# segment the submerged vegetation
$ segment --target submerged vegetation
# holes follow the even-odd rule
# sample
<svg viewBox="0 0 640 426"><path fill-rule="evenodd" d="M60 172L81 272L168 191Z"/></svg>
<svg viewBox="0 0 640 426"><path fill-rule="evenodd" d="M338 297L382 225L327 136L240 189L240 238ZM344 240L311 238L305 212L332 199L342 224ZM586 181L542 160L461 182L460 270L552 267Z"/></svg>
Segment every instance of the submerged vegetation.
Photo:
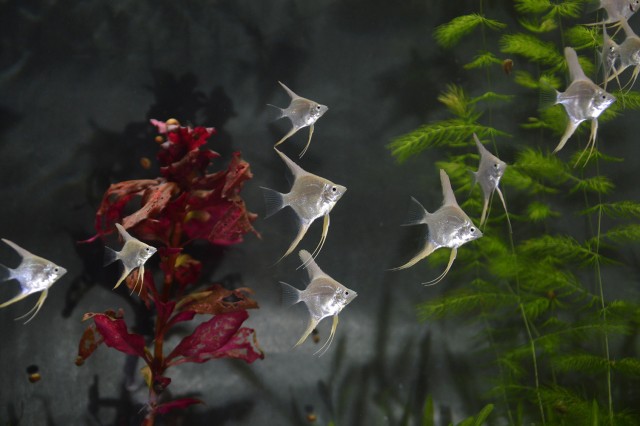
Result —
<svg viewBox="0 0 640 426"><path fill-rule="evenodd" d="M493 380L485 398L496 405L486 421L497 424L572 424L613 425L639 424L640 414L636 405L640 366L636 343L640 320L640 302L623 297L636 281L628 272L635 264L624 251L640 240L640 202L615 198L615 182L602 171L625 165L622 159L605 154L611 139L601 135L589 160L575 164L588 141L582 125L560 155L551 154L566 126L566 115L561 105L538 109L539 91L562 90L569 84L563 50L569 45L578 51L580 66L597 85L605 82L597 73L603 37L603 27L584 24L606 21L606 12L588 14L586 1L517 0L504 7L513 7L517 23L501 22L485 11L481 0L478 12L459 16L435 29L434 37L442 48L451 49L467 39L469 34L480 32L478 53L463 65L469 77L468 83L447 85L438 98L451 117L422 126L394 140L387 146L400 163L427 150L439 150L442 159L433 165L433 174L440 167L448 173L463 210L479 223L482 205L482 192L474 186L470 171L477 169L479 159L472 135L489 144L492 152L509 164L501 182L510 215L494 205L482 230L484 235L462 254L467 268L453 268L447 282L454 288L441 297L422 302L417 309L422 321L433 321L446 316L475 317L482 328L482 349L496 354L490 374ZM640 106L640 95L611 81L607 88L618 100L599 117L607 125ZM521 120L518 138L511 138L511 130L498 128L493 121L497 114L506 114L512 120ZM496 78L509 93L496 93ZM445 257L434 255L430 262L445 263Z"/></svg>

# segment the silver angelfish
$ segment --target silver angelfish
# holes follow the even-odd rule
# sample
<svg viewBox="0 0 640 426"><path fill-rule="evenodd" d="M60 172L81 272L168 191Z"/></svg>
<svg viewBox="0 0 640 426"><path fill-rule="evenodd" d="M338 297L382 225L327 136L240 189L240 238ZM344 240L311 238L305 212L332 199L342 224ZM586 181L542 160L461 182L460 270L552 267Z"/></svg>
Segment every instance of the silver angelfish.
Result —
<svg viewBox="0 0 640 426"><path fill-rule="evenodd" d="M551 95L550 104L562 104L568 116L568 123L559 143L553 152L556 153L561 150L580 124L586 120L591 120L591 132L585 149L578 159L576 165L584 153L589 149L589 159L596 142L598 126L598 116L615 101L615 97L591 81L584 73L578 61L577 55L574 49L570 47L565 47L564 51L570 75L570 83L565 92L554 91Z"/></svg>
<svg viewBox="0 0 640 426"><path fill-rule="evenodd" d="M313 257L317 256L326 240L330 223L330 212L348 188L334 183L326 179L307 172L291 160L283 153L276 149L278 154L286 164L293 175L294 181L289 193L283 194L271 189L263 187L266 209L266 218L270 216L287 206L291 207L299 218L299 232L284 255L280 258L278 262L291 253L302 239L311 225L317 218L324 217L323 228L321 238L313 253Z"/></svg>
<svg viewBox="0 0 640 426"><path fill-rule="evenodd" d="M620 60L620 47L609 35L605 26L603 24L602 36L603 34L603 44L600 59L601 64L603 68L604 78L604 88L606 89L607 84L611 79L615 78L620 88L621 85L616 72L617 66Z"/></svg>
<svg viewBox="0 0 640 426"><path fill-rule="evenodd" d="M287 117L291 121L292 129L273 146L276 147L294 134L302 128L309 126L309 135L307 143L305 147L299 156L301 158L305 153L309 147L314 129L314 124L328 109L328 107L311 100L301 97L295 93L284 84L282 82L278 82L287 92L291 99L289 106L285 109L269 104L267 104L279 110L280 114L276 119Z"/></svg>
<svg viewBox="0 0 640 426"><path fill-rule="evenodd" d="M323 318L333 316L333 321L329 338L315 354L324 354L333 341L338 323L338 314L357 296L356 292L346 287L330 277L320 269L309 252L305 250L300 250L299 255L308 272L310 281L305 290L300 290L284 282L280 282L283 290L283 303L291 305L301 302L305 303L309 311L310 316L306 330L294 346L296 347L303 343Z"/></svg>
<svg viewBox="0 0 640 426"><path fill-rule="evenodd" d="M592 9L595 10L604 9L607 14L607 18L605 20L595 23L598 24L615 24L623 20L629 19L632 15L636 13L640 7L640 0L599 0Z"/></svg>
<svg viewBox="0 0 640 426"><path fill-rule="evenodd" d="M436 250L443 247L452 248L448 264L444 272L433 280L423 283L425 285L434 285L441 281L449 271L457 255L458 248L464 244L482 237L482 233L459 206L452 189L449 178L445 171L441 169L440 173L443 195L443 205L433 213L429 213L416 199L412 197L413 204L409 212L409 219L405 225L425 224L429 227L424 247L407 263L391 270L400 270L413 266L419 261L427 257Z"/></svg>
<svg viewBox="0 0 640 426"><path fill-rule="evenodd" d="M14 270L3 265L0 265L0 269L2 273L1 281L5 281L13 279L17 280L21 286L21 291L18 295L6 302L0 304L0 308L3 308L19 301L34 293L42 292L35 306L25 314L15 319L17 320L22 319L32 314L25 324L31 321L39 311L47 298L49 288L68 271L64 268L57 265L52 262L33 254L7 239L1 240L11 247L21 256L22 260L20 264Z"/></svg>
<svg viewBox="0 0 640 426"><path fill-rule="evenodd" d="M612 71L605 81L606 83L614 78L616 78L620 87L620 83L618 77L626 68L633 66L634 68L630 79L624 87L628 86L630 90L634 85L640 71L640 39L634 32L629 25L626 19L621 19L620 24L624 30L626 37L624 41L617 46L617 58L619 61L619 66ZM606 42L607 35L605 42L612 46L615 44L611 41Z"/></svg>
<svg viewBox="0 0 640 426"><path fill-rule="evenodd" d="M133 287L132 294L140 283L140 293L142 290L144 275L144 264L158 249L142 242L129 234L121 224L117 223L115 225L124 241L124 245L119 253L108 247L105 247L105 266L110 264L118 260L122 261L123 269L122 275L113 288L115 289L120 286L124 280L134 269L139 268L137 280Z"/></svg>
<svg viewBox="0 0 640 426"><path fill-rule="evenodd" d="M506 216L511 231L511 225L504 197L499 187L500 181L507 167L507 164L489 152L480 141L474 132L473 137L478 149L480 156L480 162L477 172L471 172L474 179L474 184L478 183L482 189L483 195L483 208L480 221L480 226L482 226L487 218L487 213L490 199L495 191L497 192L505 210Z"/></svg>

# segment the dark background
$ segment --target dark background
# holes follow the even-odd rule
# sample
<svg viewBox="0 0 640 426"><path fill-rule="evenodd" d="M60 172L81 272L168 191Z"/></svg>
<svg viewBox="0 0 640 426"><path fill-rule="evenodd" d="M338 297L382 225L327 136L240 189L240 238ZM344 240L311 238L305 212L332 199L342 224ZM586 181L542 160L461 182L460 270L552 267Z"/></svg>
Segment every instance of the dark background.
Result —
<svg viewBox="0 0 640 426"><path fill-rule="evenodd" d="M482 392L488 390L487 373L493 369L491 354L476 351L486 346L477 329L455 321L418 323L414 305L463 284L451 275L435 288L419 285L441 273L426 261L403 272L385 272L412 257L424 233L420 228L401 228L412 195L432 211L442 202L436 163L445 153L432 149L399 166L384 147L394 137L447 115L435 99L448 83L460 83L472 94L482 94L484 77L460 68L481 45L478 37L467 38L455 52L438 49L431 36L435 26L463 13L476 12L476 1L447 2L358 0L282 1L135 1L7 0L0 2L0 235L70 270L55 286L39 315L27 326L13 320L35 304L35 296L0 311L0 423L32 425L137 424L147 395L136 365L119 353L104 346L80 368L74 365L78 342L86 324L80 323L83 313L123 307L129 323L144 328L145 322L126 291L112 291L115 271L102 268L102 245L78 246L75 241L92 236L94 214L103 192L111 182L157 176L157 169L144 170L138 162L143 155L155 159L156 147L148 118L177 118L184 124L214 126L219 130L208 146L224 155L216 165L223 168L233 150L241 150L255 176L242 191L249 209L261 216L254 224L263 239L248 234L244 243L229 248L197 249L197 256L208 261L207 281L254 288L260 307L246 323L255 329L266 358L251 365L221 360L199 365L183 365L169 371L174 396L197 396L207 403L182 413L187 424L259 425L304 423L303 414L311 407L323 425L333 418L340 424L396 425L406 406L417 416L427 393L432 393L440 421L459 420L478 411L485 403ZM300 95L330 106L328 112L318 121L309 151L298 163L305 169L349 188L333 211L328 239L317 261L322 270L360 294L343 312L333 347L321 358L312 355L318 347L310 341L292 351L309 315L301 305L288 309L280 305L279 279L301 288L307 280L294 255L273 266L295 236L294 216L289 209L266 220L260 185L287 192L286 168L271 147L289 128L288 120L275 121L267 103L287 107L289 99L276 81L280 80ZM601 127L600 139L609 142L607 154L628 157L624 167L612 172L618 199L634 198L637 151L629 134L636 126L620 120ZM491 117L495 125L517 136L497 141L510 163L517 148L529 144L516 125L536 112L536 100L526 99ZM284 152L294 159L305 145L309 129L304 129L281 145ZM497 69L493 90L516 94L521 90ZM320 236L321 223L315 223L299 247L313 250ZM498 19L512 20L500 2L488 2L488 12ZM34 385L27 381L26 367L36 363L44 379ZM2 263L14 267L19 259L7 246L0 247ZM19 286L13 281L0 287L0 300L11 298ZM321 343L329 335L330 319L320 324ZM556 147L555 138L542 148ZM578 147L570 140L565 151Z"/></svg>

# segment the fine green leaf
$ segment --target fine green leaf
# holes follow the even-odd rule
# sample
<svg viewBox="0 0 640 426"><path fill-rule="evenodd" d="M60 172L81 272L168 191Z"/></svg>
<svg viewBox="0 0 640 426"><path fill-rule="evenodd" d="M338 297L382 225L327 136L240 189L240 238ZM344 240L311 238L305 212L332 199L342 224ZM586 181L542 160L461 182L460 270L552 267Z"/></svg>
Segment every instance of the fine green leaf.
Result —
<svg viewBox="0 0 640 426"><path fill-rule="evenodd" d="M627 225L619 226L609 230L601 235L602 238L606 238L615 242L625 243L628 242L636 242L640 241L640 224L631 224Z"/></svg>
<svg viewBox="0 0 640 426"><path fill-rule="evenodd" d="M429 319L440 318L445 316L454 314L467 313L481 308L485 310L495 309L506 306L513 306L517 301L516 297L511 294L497 291L493 292L485 291L479 293L466 291L461 293L448 295L446 298L429 301L418 306L418 316L421 321L425 321Z"/></svg>
<svg viewBox="0 0 640 426"><path fill-rule="evenodd" d="M602 208L602 213L606 216L614 218L640 218L640 203L633 201L620 201L618 202L597 204L580 212L583 214L590 214L597 213Z"/></svg>
<svg viewBox="0 0 640 426"><path fill-rule="evenodd" d="M552 359L552 363L559 371L570 372L582 372L592 374L603 373L607 371L609 363L604 357L584 353L582 354L560 355Z"/></svg>
<svg viewBox="0 0 640 426"><path fill-rule="evenodd" d="M488 19L479 14L473 14L458 16L449 22L436 27L434 34L434 38L441 47L448 48L454 47L464 36L472 32L478 25L483 25L490 29L499 30L505 28L507 24L494 20Z"/></svg>
<svg viewBox="0 0 640 426"><path fill-rule="evenodd" d="M431 395L428 395L424 403L423 413L422 418L422 426L435 426L434 419L435 415L433 403L433 399Z"/></svg>
<svg viewBox="0 0 640 426"><path fill-rule="evenodd" d="M540 19L537 17L535 18L520 18L518 21L522 27L531 32L538 33L546 33L557 29L557 24L556 20L547 18L545 19Z"/></svg>
<svg viewBox="0 0 640 426"><path fill-rule="evenodd" d="M468 69L487 68L493 65L499 64L498 65L502 64L502 61L496 57L493 53L489 52L482 52L474 57L473 61L469 63L464 65L463 68Z"/></svg>
<svg viewBox="0 0 640 426"><path fill-rule="evenodd" d="M515 0L514 4L515 10L521 14L540 14L548 12L551 7L551 3L550 0Z"/></svg>
<svg viewBox="0 0 640 426"><path fill-rule="evenodd" d="M494 409L494 404L488 404L475 416L470 417L457 424L460 426L482 426L486 424L486 420Z"/></svg>
<svg viewBox="0 0 640 426"><path fill-rule="evenodd" d="M508 34L503 36L500 41L501 51L505 53L517 54L531 60L532 62L553 67L559 69L564 66L564 58L559 52L555 44L543 41L536 37L531 35L520 33Z"/></svg>
<svg viewBox="0 0 640 426"><path fill-rule="evenodd" d="M583 179L578 179L573 188L572 187L572 192L582 190L596 193L605 194L609 193L614 187L613 182L606 176L601 175L589 178Z"/></svg>
<svg viewBox="0 0 640 426"><path fill-rule="evenodd" d="M525 255L535 258L546 258L556 262L564 263L567 262L575 262L581 264L589 264L600 258L599 254L595 252L588 246L584 246L571 237L567 236L558 236L544 235L540 237L529 239L520 245L520 251Z"/></svg>
<svg viewBox="0 0 640 426"><path fill-rule="evenodd" d="M565 35L568 44L577 50L588 49L596 49L600 46L602 37L599 28L592 26L577 25L572 27L566 31Z"/></svg>
<svg viewBox="0 0 640 426"><path fill-rule="evenodd" d="M636 358L623 358L623 359L612 361L611 365L614 370L625 375L629 375L637 377L640 377L640 359Z"/></svg>

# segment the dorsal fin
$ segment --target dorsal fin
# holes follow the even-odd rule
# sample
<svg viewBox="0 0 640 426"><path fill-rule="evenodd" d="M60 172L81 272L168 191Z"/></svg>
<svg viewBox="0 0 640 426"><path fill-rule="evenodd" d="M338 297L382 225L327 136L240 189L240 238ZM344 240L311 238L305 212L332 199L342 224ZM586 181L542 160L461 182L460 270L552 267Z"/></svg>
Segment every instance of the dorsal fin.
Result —
<svg viewBox="0 0 640 426"><path fill-rule="evenodd" d="M134 239L125 229L120 223L116 223L115 225L119 232L125 242Z"/></svg>
<svg viewBox="0 0 640 426"><path fill-rule="evenodd" d="M577 54L573 48L569 47L565 47L564 51L567 64L570 76L571 82L578 80L589 80L584 73L579 63Z"/></svg>
<svg viewBox="0 0 640 426"><path fill-rule="evenodd" d="M623 29L627 38L637 38L637 36L631 28L628 23L628 22L627 18L623 17L622 17L619 22Z"/></svg>
<svg viewBox="0 0 640 426"><path fill-rule="evenodd" d="M7 239L2 238L3 243L4 242L15 250L21 257L22 258L36 257L36 256L19 246L15 243Z"/></svg>
<svg viewBox="0 0 640 426"><path fill-rule="evenodd" d="M308 175L309 173L307 172L290 159L283 153L277 149L274 148L277 153L287 165L294 177L295 178L304 175Z"/></svg>
<svg viewBox="0 0 640 426"><path fill-rule="evenodd" d="M480 141L476 134L477 133L473 133L473 137L476 144L478 148L481 158L485 156L488 152L488 151Z"/></svg>
<svg viewBox="0 0 640 426"><path fill-rule="evenodd" d="M291 99L300 98L300 96L298 95L290 89L283 83L279 81L278 82L285 90L291 98Z"/></svg>
<svg viewBox="0 0 640 426"><path fill-rule="evenodd" d="M440 174L443 196L443 205L451 205L458 206L458 204L451 186L450 180L446 172L442 169L440 169Z"/></svg>
<svg viewBox="0 0 640 426"><path fill-rule="evenodd" d="M320 268L316 263L311 254L306 250L300 250L299 256L309 275L310 281L312 281L317 278L323 276L327 276Z"/></svg>

